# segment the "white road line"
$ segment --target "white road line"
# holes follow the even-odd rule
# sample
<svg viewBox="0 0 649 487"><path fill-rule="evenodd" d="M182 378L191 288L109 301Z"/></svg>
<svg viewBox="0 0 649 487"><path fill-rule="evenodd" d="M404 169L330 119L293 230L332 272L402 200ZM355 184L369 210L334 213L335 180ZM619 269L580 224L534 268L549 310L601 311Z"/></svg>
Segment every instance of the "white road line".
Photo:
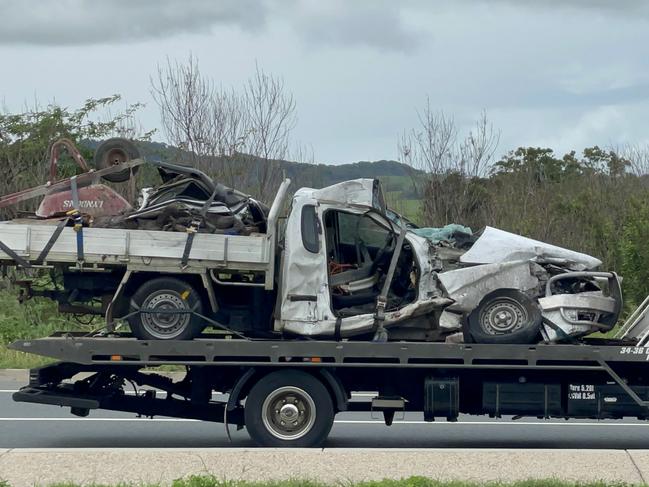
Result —
<svg viewBox="0 0 649 487"><path fill-rule="evenodd" d="M0 389L0 393L14 393L19 391L20 390ZM154 390L158 392L163 392L163 391L156 389L141 389L137 391L139 392L137 393L142 393L145 391L150 390ZM132 390L127 390L123 392L127 395L135 395L135 392ZM216 396L220 395L220 393L214 393L211 395Z"/></svg>
<svg viewBox="0 0 649 487"><path fill-rule="evenodd" d="M10 417L0 418L0 422L9 422L13 421L22 422L28 422L32 421L37 422L57 421L72 422L82 421L97 422L135 422L137 421L146 422L200 422L199 420L178 418L156 418L152 419L142 418L73 418L75 417L67 418L48 418L42 417L28 418L18 417L14 418Z"/></svg>
<svg viewBox="0 0 649 487"><path fill-rule="evenodd" d="M14 393L19 391L17 390L12 390L4 389L0 389L0 393ZM125 394L128 395L135 395L135 392L133 391L125 391ZM140 390L139 393L143 392L145 390ZM212 394L215 395L219 395L217 394Z"/></svg>
<svg viewBox="0 0 649 487"><path fill-rule="evenodd" d="M611 423L595 422L589 423L579 422L539 422L509 421L505 420L501 421L484 421L432 422L428 422L421 420L403 420L399 421L395 420L393 425L401 424L410 425L450 426L454 427L474 425L496 425L519 426L624 426L628 427L635 426L649 426L649 423ZM335 420L334 423L347 424L377 424L384 425L384 421L364 420Z"/></svg>
<svg viewBox="0 0 649 487"><path fill-rule="evenodd" d="M360 393L353 393L351 398L363 398L361 397L373 398L378 394ZM0 389L0 393L13 393L18 392L18 389ZM131 395L135 395L134 391L130 390L126 390L124 394ZM214 393L211 395L215 396L222 395L219 393ZM138 391L140 393L149 389L142 389ZM160 392L164 392L156 389L152 389Z"/></svg>
<svg viewBox="0 0 649 487"><path fill-rule="evenodd" d="M420 420L404 420L400 421L395 421L392 425L421 425L458 427L463 426L486 425L531 426L578 426L635 427L641 426L648 427L649 423L611 423L597 422L590 423L578 422L533 422L511 421L507 422L487 421L459 422L428 422ZM72 417L68 418L42 417L0 417L0 422L9 422L13 421L20 422L52 422L56 421L71 422L186 422L201 422L200 420L177 418L156 418L152 419L142 418L78 418ZM384 425L383 421L367 420L335 420L335 424L381 425Z"/></svg>

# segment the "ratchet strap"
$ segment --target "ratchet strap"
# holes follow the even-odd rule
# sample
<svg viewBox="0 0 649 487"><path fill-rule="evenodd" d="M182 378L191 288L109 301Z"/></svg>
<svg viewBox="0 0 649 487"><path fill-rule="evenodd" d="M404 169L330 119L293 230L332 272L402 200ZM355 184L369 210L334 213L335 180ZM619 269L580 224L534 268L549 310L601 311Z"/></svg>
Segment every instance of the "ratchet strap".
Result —
<svg viewBox="0 0 649 487"><path fill-rule="evenodd" d="M72 218L74 225L73 227L76 233L77 255L77 259L80 264L85 260L84 252L83 229L83 221L80 209L79 197L77 181L77 177L76 175L70 178L73 203L73 209L66 213Z"/></svg>
<svg viewBox="0 0 649 487"><path fill-rule="evenodd" d="M0 240L0 250L6 254L13 259L16 263L22 267L29 268L33 266L25 259L19 255Z"/></svg>
<svg viewBox="0 0 649 487"><path fill-rule="evenodd" d="M377 298L377 301L375 317L375 341L385 341L387 338L383 325L385 318L385 310L387 305L389 289L390 289L396 268L397 263L401 253L406 233L406 229L402 222L401 222L399 235L390 262L381 293Z"/></svg>
<svg viewBox="0 0 649 487"><path fill-rule="evenodd" d="M187 238L181 260L181 264L182 268L186 268L188 264L189 257L193 243L194 238L200 226L200 220L193 220L186 230L187 234Z"/></svg>
<svg viewBox="0 0 649 487"><path fill-rule="evenodd" d="M215 199L218 189L218 185L213 191L209 198L206 200L199 213L199 218L193 220L187 228L187 238L181 260L181 266L183 269L187 267L189 258L195 235L198 231L202 222Z"/></svg>
<svg viewBox="0 0 649 487"><path fill-rule="evenodd" d="M334 335L334 339L339 342L342 338L341 333L342 317L338 316L335 323Z"/></svg>
<svg viewBox="0 0 649 487"><path fill-rule="evenodd" d="M48 241L35 261L35 264L39 265L43 263L47 257L51 249L55 243L58 239L68 222L69 222L70 218L69 217L60 221L56 227L55 230Z"/></svg>
<svg viewBox="0 0 649 487"><path fill-rule="evenodd" d="M53 233L37 258L34 262L34 265L41 265L45 260L49 252L69 221L69 218L65 218L59 222ZM27 260L16 253L0 240L0 250L1 250L10 257L20 266L26 268L30 268L34 266Z"/></svg>

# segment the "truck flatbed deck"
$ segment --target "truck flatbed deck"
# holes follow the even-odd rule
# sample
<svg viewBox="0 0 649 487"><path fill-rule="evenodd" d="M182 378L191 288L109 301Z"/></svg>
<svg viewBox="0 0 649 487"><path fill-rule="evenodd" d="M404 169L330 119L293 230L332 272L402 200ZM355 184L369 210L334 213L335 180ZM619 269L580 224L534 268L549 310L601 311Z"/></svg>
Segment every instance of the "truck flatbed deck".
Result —
<svg viewBox="0 0 649 487"><path fill-rule="evenodd" d="M563 345L555 344L521 345L464 344L413 342L392 342L382 343L358 341L328 341L295 339L253 340L226 338L200 338L190 341L141 341L127 335L108 337L90 337L86 334L65 332L51 337L15 342L11 345L12 349L85 365L96 364L155 366L164 365L190 365L289 366L297 362L304 366L314 365L326 367L376 367L417 368L502 368L567 369L576 368L589 370L610 363L644 363L649 373L649 347L634 347L631 341L623 345L616 341L592 340L591 344Z"/></svg>

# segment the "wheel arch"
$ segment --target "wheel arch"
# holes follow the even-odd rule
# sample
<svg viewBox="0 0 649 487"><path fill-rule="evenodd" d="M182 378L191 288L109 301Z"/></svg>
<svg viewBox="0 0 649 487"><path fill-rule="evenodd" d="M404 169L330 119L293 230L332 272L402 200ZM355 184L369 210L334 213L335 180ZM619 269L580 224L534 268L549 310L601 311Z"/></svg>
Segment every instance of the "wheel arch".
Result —
<svg viewBox="0 0 649 487"><path fill-rule="evenodd" d="M131 275L125 286L124 290L121 294L120 299L125 300L131 295L144 283L152 279L160 277L170 277L181 280L191 285L199 294L205 308L209 308L213 312L217 312L219 308L214 289L213 284L207 273L201 274L190 273L158 272L132 270Z"/></svg>
<svg viewBox="0 0 649 487"><path fill-rule="evenodd" d="M241 374L232 387L227 404L228 411L233 411L238 405L241 400L245 398L254 385L270 373L283 370L295 370L308 373L321 382L325 387L331 396L334 405L337 412L346 411L349 399L349 395L339 377L333 372L327 369L320 369L316 371L298 367L285 368L269 367L259 368L251 367Z"/></svg>

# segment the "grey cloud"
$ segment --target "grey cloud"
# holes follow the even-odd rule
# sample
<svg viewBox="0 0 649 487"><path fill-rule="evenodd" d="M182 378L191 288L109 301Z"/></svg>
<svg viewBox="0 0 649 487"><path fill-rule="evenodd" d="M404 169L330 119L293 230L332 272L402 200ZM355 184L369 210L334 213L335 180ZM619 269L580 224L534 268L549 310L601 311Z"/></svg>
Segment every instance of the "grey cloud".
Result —
<svg viewBox="0 0 649 487"><path fill-rule="evenodd" d="M573 9L594 11L598 11L606 13L615 13L625 15L639 15L643 17L649 17L649 2L646 0L545 0L541 1L537 0L483 0L484 3L506 3L519 8L533 8L539 10L547 11L555 9ZM470 2L475 0L464 0Z"/></svg>
<svg viewBox="0 0 649 487"><path fill-rule="evenodd" d="M271 21L282 20L302 38L311 42L338 45L364 45L381 49L405 51L418 44L418 36L403 25L400 6L393 2L364 0L353 2L334 0L320 1L308 0L68 0L0 0L0 45L77 45L125 43L160 38L168 38L178 34L204 33L220 26L233 25L245 30L260 31Z"/></svg>
<svg viewBox="0 0 649 487"><path fill-rule="evenodd" d="M406 25L402 14L409 5L387 0L357 0L353 2L342 0L327 0L327 2L306 1L295 3L294 27L302 36L311 42L345 47L357 45L363 45L387 50L408 51L417 47L422 39L422 33Z"/></svg>
<svg viewBox="0 0 649 487"><path fill-rule="evenodd" d="M619 105L649 101L649 83L637 83L628 86L591 91L584 94L579 94L563 91L559 91L555 97L555 101L556 105L580 105L584 106Z"/></svg>
<svg viewBox="0 0 649 487"><path fill-rule="evenodd" d="M600 89L593 90L583 93L574 93L547 82L532 86L510 85L507 90L498 90L496 86L488 89L490 106L509 109L518 108L534 109L551 108L585 108L598 106L623 105L631 105L649 101L649 83L638 83L620 88ZM472 94L468 93L465 98L466 101L477 104L484 100L484 92Z"/></svg>
<svg viewBox="0 0 649 487"><path fill-rule="evenodd" d="M266 12L265 3L253 0L96 0L60 0L55 2L50 0L0 0L0 15L2 22L0 29L0 44L57 45L116 43L169 37L175 34L205 32L219 24L233 24L245 29L258 29L265 21Z"/></svg>

